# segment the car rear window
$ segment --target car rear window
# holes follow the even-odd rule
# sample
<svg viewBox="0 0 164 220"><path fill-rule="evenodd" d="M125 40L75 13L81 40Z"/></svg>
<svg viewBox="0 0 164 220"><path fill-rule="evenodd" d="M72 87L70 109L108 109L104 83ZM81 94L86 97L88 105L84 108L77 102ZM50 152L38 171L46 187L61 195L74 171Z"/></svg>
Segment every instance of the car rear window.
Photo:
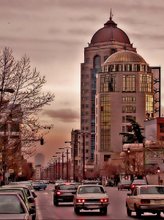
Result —
<svg viewBox="0 0 164 220"><path fill-rule="evenodd" d="M69 184L71 185L67 184L69 185L65 184L63 185L59 185L57 188L61 190L75 190L78 188L76 187L78 186L74 185Z"/></svg>
<svg viewBox="0 0 164 220"><path fill-rule="evenodd" d="M84 187L80 187L78 192L79 194L90 193L105 193L103 188L98 186L82 186Z"/></svg>
<svg viewBox="0 0 164 220"><path fill-rule="evenodd" d="M144 180L135 180L134 179L133 184L146 184L148 183Z"/></svg>
<svg viewBox="0 0 164 220"><path fill-rule="evenodd" d="M18 198L17 196L13 195L0 195L0 214L16 214L25 213L25 210Z"/></svg>
<svg viewBox="0 0 164 220"><path fill-rule="evenodd" d="M141 187L140 190L140 194L164 194L164 187L153 186L151 187Z"/></svg>

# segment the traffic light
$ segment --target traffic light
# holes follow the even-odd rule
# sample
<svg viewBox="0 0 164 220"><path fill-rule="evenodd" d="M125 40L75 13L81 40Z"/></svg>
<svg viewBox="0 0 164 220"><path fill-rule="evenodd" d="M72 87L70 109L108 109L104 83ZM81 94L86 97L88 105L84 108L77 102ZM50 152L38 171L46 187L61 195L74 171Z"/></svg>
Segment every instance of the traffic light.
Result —
<svg viewBox="0 0 164 220"><path fill-rule="evenodd" d="M40 139L40 144L43 145L44 145L44 140L42 136Z"/></svg>

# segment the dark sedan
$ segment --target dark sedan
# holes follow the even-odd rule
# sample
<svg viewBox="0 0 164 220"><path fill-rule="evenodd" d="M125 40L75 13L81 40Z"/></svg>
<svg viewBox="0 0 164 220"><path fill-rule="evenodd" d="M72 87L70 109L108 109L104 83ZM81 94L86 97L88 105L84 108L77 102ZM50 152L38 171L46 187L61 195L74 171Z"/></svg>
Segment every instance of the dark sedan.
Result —
<svg viewBox="0 0 164 220"><path fill-rule="evenodd" d="M58 206L60 202L73 202L74 196L77 190L77 188L79 184L70 182L65 182L67 183L63 183L56 185L54 190L52 191L54 192L53 195L53 204L56 206Z"/></svg>
<svg viewBox="0 0 164 220"><path fill-rule="evenodd" d="M148 184L146 180L144 179L134 179L132 183L131 184L131 190L132 190L137 186L143 185L147 185Z"/></svg>
<svg viewBox="0 0 164 220"><path fill-rule="evenodd" d="M34 189L39 191L40 190L45 190L47 188L47 184L42 181L34 181L32 184L32 185Z"/></svg>
<svg viewBox="0 0 164 220"><path fill-rule="evenodd" d="M123 179L118 183L118 190L122 190L125 189L130 190L131 188L131 180Z"/></svg>

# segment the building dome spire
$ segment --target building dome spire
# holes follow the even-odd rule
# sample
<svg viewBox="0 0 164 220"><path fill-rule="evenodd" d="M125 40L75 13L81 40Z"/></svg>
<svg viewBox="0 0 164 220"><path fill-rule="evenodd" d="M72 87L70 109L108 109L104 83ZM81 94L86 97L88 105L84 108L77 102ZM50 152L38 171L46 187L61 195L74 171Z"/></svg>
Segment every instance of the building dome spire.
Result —
<svg viewBox="0 0 164 220"><path fill-rule="evenodd" d="M130 41L128 37L125 32L118 28L116 23L112 20L113 18L112 8L111 10L110 8L110 16L108 20L104 25L104 27L100 28L93 36L91 40L91 44L99 43L110 42L117 42L125 44L130 44Z"/></svg>
<svg viewBox="0 0 164 220"><path fill-rule="evenodd" d="M113 16L112 9L111 7L110 9L110 21L111 21Z"/></svg>
<svg viewBox="0 0 164 220"><path fill-rule="evenodd" d="M117 24L112 20L113 16L112 9L110 9L110 15L109 19L104 25L104 27L110 26L113 27L117 27Z"/></svg>

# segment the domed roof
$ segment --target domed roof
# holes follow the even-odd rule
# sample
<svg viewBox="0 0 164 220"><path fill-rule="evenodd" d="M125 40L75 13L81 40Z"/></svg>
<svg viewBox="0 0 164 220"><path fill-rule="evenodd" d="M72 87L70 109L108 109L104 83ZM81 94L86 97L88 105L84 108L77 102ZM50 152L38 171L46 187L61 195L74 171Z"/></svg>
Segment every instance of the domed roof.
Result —
<svg viewBox="0 0 164 220"><path fill-rule="evenodd" d="M136 52L124 50L123 51L119 51L115 53L108 57L106 61L105 60L104 65L113 63L111 64L115 63L142 63L147 64L145 60L138 54Z"/></svg>
<svg viewBox="0 0 164 220"><path fill-rule="evenodd" d="M128 37L125 32L118 28L116 23L112 20L112 16L110 16L110 19L105 23L103 28L99 29L93 36L91 40L91 44L106 42L114 41L127 44L130 44L130 41Z"/></svg>

